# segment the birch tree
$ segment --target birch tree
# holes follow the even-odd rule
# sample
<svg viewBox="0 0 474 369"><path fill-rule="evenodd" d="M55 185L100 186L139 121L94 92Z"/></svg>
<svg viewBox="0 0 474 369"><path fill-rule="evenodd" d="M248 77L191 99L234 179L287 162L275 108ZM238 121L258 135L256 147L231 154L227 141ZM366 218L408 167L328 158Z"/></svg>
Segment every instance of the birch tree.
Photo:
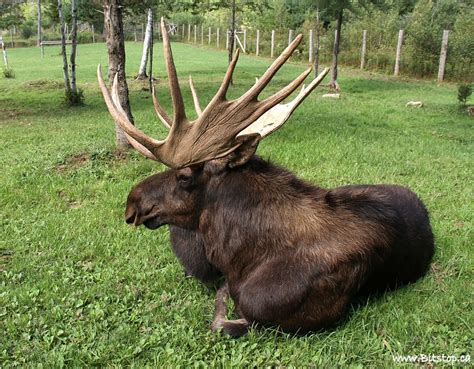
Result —
<svg viewBox="0 0 474 369"><path fill-rule="evenodd" d="M314 74L314 78L316 78L318 74L319 67L320 49L320 37L321 33L320 22L320 16L319 7L317 7L316 12L316 45L314 53L314 60L313 64Z"/></svg>
<svg viewBox="0 0 474 369"><path fill-rule="evenodd" d="M72 22L71 37L72 48L71 46L70 64L71 70L69 74L69 67L67 57L65 24L62 0L58 0L58 13L60 22L61 44L61 52L63 60L63 72L66 95L66 100L69 105L81 105L83 102L83 92L77 88L76 77L76 61L77 39L77 0L71 0L71 16Z"/></svg>
<svg viewBox="0 0 474 369"><path fill-rule="evenodd" d="M147 23L145 35L143 43L143 48L141 61L138 74L136 79L145 79L148 77L146 71L147 66L150 47L152 41L153 17L153 12L151 8L148 9Z"/></svg>
<svg viewBox="0 0 474 369"><path fill-rule="evenodd" d="M42 19L41 4L41 0L37 0L37 45L39 48L42 40Z"/></svg>
<svg viewBox="0 0 474 369"><path fill-rule="evenodd" d="M66 96L70 95L71 87L69 76L68 65L66 46L65 23L64 19L63 8L62 0L58 0L58 11L60 24L61 42L61 52L63 60L63 75L65 86L66 92Z"/></svg>
<svg viewBox="0 0 474 369"><path fill-rule="evenodd" d="M117 75L118 83L118 92L120 103L131 122L133 122L133 117L131 112L125 70L125 51L123 25L123 0L104 0L104 22L107 48L108 52L109 67L108 71L109 83L112 83L114 77ZM123 150L130 147L128 140L121 128L116 123L116 147Z"/></svg>
<svg viewBox="0 0 474 369"><path fill-rule="evenodd" d="M77 86L76 81L76 62L77 40L77 0L71 0L72 31L71 34L72 43L70 60L71 68L71 98L75 99L78 94ZM75 103L72 100L71 103Z"/></svg>

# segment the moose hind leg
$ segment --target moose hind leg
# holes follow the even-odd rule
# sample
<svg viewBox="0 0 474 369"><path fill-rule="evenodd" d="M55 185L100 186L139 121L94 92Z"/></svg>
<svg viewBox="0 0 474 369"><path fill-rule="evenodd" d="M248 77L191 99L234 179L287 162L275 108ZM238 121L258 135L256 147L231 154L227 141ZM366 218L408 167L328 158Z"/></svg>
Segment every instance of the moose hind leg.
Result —
<svg viewBox="0 0 474 369"><path fill-rule="evenodd" d="M240 291L237 308L249 321L265 326L277 326L286 332L305 332L331 325L342 316L348 301L348 295L344 291L348 272L330 272L323 266L302 263L298 255L285 255L266 262L254 269L240 286Z"/></svg>
<svg viewBox="0 0 474 369"><path fill-rule="evenodd" d="M229 297L229 291L227 282L225 282L223 286L221 286L217 292L216 296L215 305L215 313L213 322L211 325L211 330L214 332L221 330L226 334L232 337L239 337L247 333L249 326L248 321L244 319L230 320L226 320L227 310L227 301Z"/></svg>

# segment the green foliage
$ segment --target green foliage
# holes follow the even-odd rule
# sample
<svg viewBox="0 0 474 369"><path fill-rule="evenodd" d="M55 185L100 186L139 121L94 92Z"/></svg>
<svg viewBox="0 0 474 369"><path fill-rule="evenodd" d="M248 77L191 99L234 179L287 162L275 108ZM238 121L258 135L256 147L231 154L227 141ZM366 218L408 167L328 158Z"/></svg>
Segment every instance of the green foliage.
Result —
<svg viewBox="0 0 474 369"><path fill-rule="evenodd" d="M2 71L4 78L9 79L11 79L15 78L15 73L13 69L9 67L5 67L1 69L3 70Z"/></svg>
<svg viewBox="0 0 474 369"><path fill-rule="evenodd" d="M0 3L0 29L7 29L16 26L20 25L24 18L22 13L21 8L19 3L13 3Z"/></svg>
<svg viewBox="0 0 474 369"><path fill-rule="evenodd" d="M72 106L80 106L84 105L84 101L85 97L84 96L84 91L78 87L77 91L67 90L65 92L65 101L67 105Z"/></svg>
<svg viewBox="0 0 474 369"><path fill-rule="evenodd" d="M466 105L467 100L468 100L472 93L472 85L468 84L460 84L458 88L458 100L460 104L465 105Z"/></svg>
<svg viewBox="0 0 474 369"><path fill-rule="evenodd" d="M21 28L21 34L24 39L29 39L34 33L34 25L30 22L24 22Z"/></svg>
<svg viewBox="0 0 474 369"><path fill-rule="evenodd" d="M412 73L419 76L432 75L437 71L442 34L444 29L452 29L459 11L459 6L457 0L444 0L436 2L429 0L420 0L416 6L410 18L407 28L407 35L406 40L407 52L410 63L406 65Z"/></svg>
<svg viewBox="0 0 474 369"><path fill-rule="evenodd" d="M87 96L86 106L72 110L63 104L62 64L58 46L53 48L40 63L38 48L12 49L9 56L18 74L15 80L0 79L0 155L2 166L0 181L0 357L1 367L114 367L247 368L260 367L368 368L413 368L412 364L401 367L393 362L392 354L472 354L472 299L469 293L474 277L472 240L474 220L472 197L474 142L472 119L459 110L454 100L456 86L426 82L401 82L383 76L342 69L340 81L344 93L338 101L320 98L326 89L317 89L304 101L284 127L259 144L258 154L297 173L300 177L327 188L352 183L395 183L411 187L425 202L430 212L437 248L433 268L423 280L351 306L348 318L333 328L302 336L282 334L273 329L253 329L248 336L233 340L210 332L215 291L187 278L171 250L168 230L131 229L122 219L126 197L133 184L165 167L132 152L124 156L114 152L114 125L100 94L95 73L98 63L108 63L105 44L80 45L81 80ZM203 106L215 93L227 68L227 53L174 42L173 52L183 84L182 95L190 113L194 111L190 89L183 85L191 73ZM141 90L142 85L129 80L130 99L137 126L157 139L166 137L167 131L158 124L149 93ZM241 55L228 99L238 98L266 70L271 60ZM283 67L261 96L269 96L303 71L306 64L289 63ZM172 111L164 64L159 54L156 65L157 93L165 109ZM127 76L136 73L141 58L142 44L127 43ZM424 109L405 109L406 101L423 98Z"/></svg>
<svg viewBox="0 0 474 369"><path fill-rule="evenodd" d="M466 8L461 11L454 25L453 32L450 32L448 64L451 70L455 70L459 75L465 77L464 79L474 81L474 8Z"/></svg>
<svg viewBox="0 0 474 369"><path fill-rule="evenodd" d="M78 4L78 19L89 24L94 25L95 31L99 33L103 32L104 22L104 18L102 13L103 11L102 2L95 0L79 0L77 6Z"/></svg>

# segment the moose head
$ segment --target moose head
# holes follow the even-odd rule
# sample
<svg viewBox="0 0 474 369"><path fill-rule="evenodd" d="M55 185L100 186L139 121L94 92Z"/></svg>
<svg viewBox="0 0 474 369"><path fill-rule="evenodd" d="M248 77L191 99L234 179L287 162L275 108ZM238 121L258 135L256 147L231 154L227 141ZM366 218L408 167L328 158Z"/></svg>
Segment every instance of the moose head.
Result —
<svg viewBox="0 0 474 369"><path fill-rule="evenodd" d="M326 189L309 184L286 170L261 159L255 153L259 142L284 124L296 108L322 80L329 70L324 71L287 104L280 103L299 87L310 72L310 67L288 85L263 101L258 101L258 96L300 43L302 36L298 36L246 93L236 100L227 100L226 95L239 54L237 49L218 92L203 111L190 77L190 85L197 114L195 122L187 119L167 32L163 18L161 24L164 52L174 110L173 119L166 113L153 92L155 110L160 120L169 130L167 138L161 141L149 137L130 122L119 102L116 76L110 93L103 80L99 66L98 79L109 112L126 134L131 145L148 158L164 163L172 169L149 177L134 187L129 194L125 214L127 223L152 229L169 224L172 247L188 273L206 283L215 283L222 275L226 281L217 292L215 317L210 329L223 331L233 336L243 335L251 324L277 326L288 332L303 332L328 326L341 319L353 297L358 294L383 290L415 281L426 272L434 251L434 243L427 211L416 195L407 188L394 185L358 185ZM226 298L233 298L239 320L226 320Z"/></svg>

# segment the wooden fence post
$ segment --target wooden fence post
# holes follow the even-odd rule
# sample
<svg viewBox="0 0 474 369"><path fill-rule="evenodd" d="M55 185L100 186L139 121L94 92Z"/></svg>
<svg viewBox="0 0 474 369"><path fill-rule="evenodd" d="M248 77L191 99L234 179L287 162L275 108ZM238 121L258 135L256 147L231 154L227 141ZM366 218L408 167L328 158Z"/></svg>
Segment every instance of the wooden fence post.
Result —
<svg viewBox="0 0 474 369"><path fill-rule="evenodd" d="M7 53L5 43L3 40L1 44L2 46L3 56L5 67L8 71L9 67Z"/></svg>
<svg viewBox="0 0 474 369"><path fill-rule="evenodd" d="M203 23L201 26L201 43L203 46L204 42L204 32Z"/></svg>
<svg viewBox="0 0 474 369"><path fill-rule="evenodd" d="M442 82L444 78L446 61L447 57L448 43L449 34L449 30L444 30L443 32L443 36L442 40L440 57L438 75L438 82Z"/></svg>
<svg viewBox="0 0 474 369"><path fill-rule="evenodd" d="M208 32L208 45L212 44L211 43L211 39L212 31L211 27L209 27Z"/></svg>
<svg viewBox="0 0 474 369"><path fill-rule="evenodd" d="M220 46L220 28L217 28L216 37L216 43L218 49Z"/></svg>
<svg viewBox="0 0 474 369"><path fill-rule="evenodd" d="M364 69L365 68L366 50L367 32L367 30L363 30L363 36L361 54L361 60L360 69Z"/></svg>
<svg viewBox="0 0 474 369"><path fill-rule="evenodd" d="M401 51L403 41L404 31L405 30L399 30L398 40L396 52L396 57L394 71L394 76L398 76L400 67Z"/></svg>
<svg viewBox="0 0 474 369"><path fill-rule="evenodd" d="M188 35L187 39L189 43L191 39L191 26L192 25L188 24Z"/></svg>
<svg viewBox="0 0 474 369"><path fill-rule="evenodd" d="M246 53L247 50L247 31L248 30L244 29L243 40L243 48Z"/></svg>
<svg viewBox="0 0 474 369"><path fill-rule="evenodd" d="M288 35L288 45L291 44L291 43L293 39L293 30L290 29Z"/></svg>
<svg viewBox="0 0 474 369"><path fill-rule="evenodd" d="M197 25L194 25L194 43L197 43Z"/></svg>
<svg viewBox="0 0 474 369"><path fill-rule="evenodd" d="M271 58L275 57L274 56L275 37L275 30L272 30L271 37Z"/></svg>
<svg viewBox="0 0 474 369"><path fill-rule="evenodd" d="M226 33L226 50L230 49L229 48L229 42L230 40L229 41L230 34L229 36L229 31L227 28Z"/></svg>
<svg viewBox="0 0 474 369"><path fill-rule="evenodd" d="M92 42L95 43L95 29L93 23L91 27L92 31Z"/></svg>
<svg viewBox="0 0 474 369"><path fill-rule="evenodd" d="M259 56L260 49L259 45L260 41L260 30L257 30L256 33L256 56Z"/></svg>
<svg viewBox="0 0 474 369"><path fill-rule="evenodd" d="M309 63L312 63L313 61L314 47L313 32L312 28L309 32Z"/></svg>
<svg viewBox="0 0 474 369"><path fill-rule="evenodd" d="M182 41L184 41L185 37L185 26L183 23L182 28Z"/></svg>

